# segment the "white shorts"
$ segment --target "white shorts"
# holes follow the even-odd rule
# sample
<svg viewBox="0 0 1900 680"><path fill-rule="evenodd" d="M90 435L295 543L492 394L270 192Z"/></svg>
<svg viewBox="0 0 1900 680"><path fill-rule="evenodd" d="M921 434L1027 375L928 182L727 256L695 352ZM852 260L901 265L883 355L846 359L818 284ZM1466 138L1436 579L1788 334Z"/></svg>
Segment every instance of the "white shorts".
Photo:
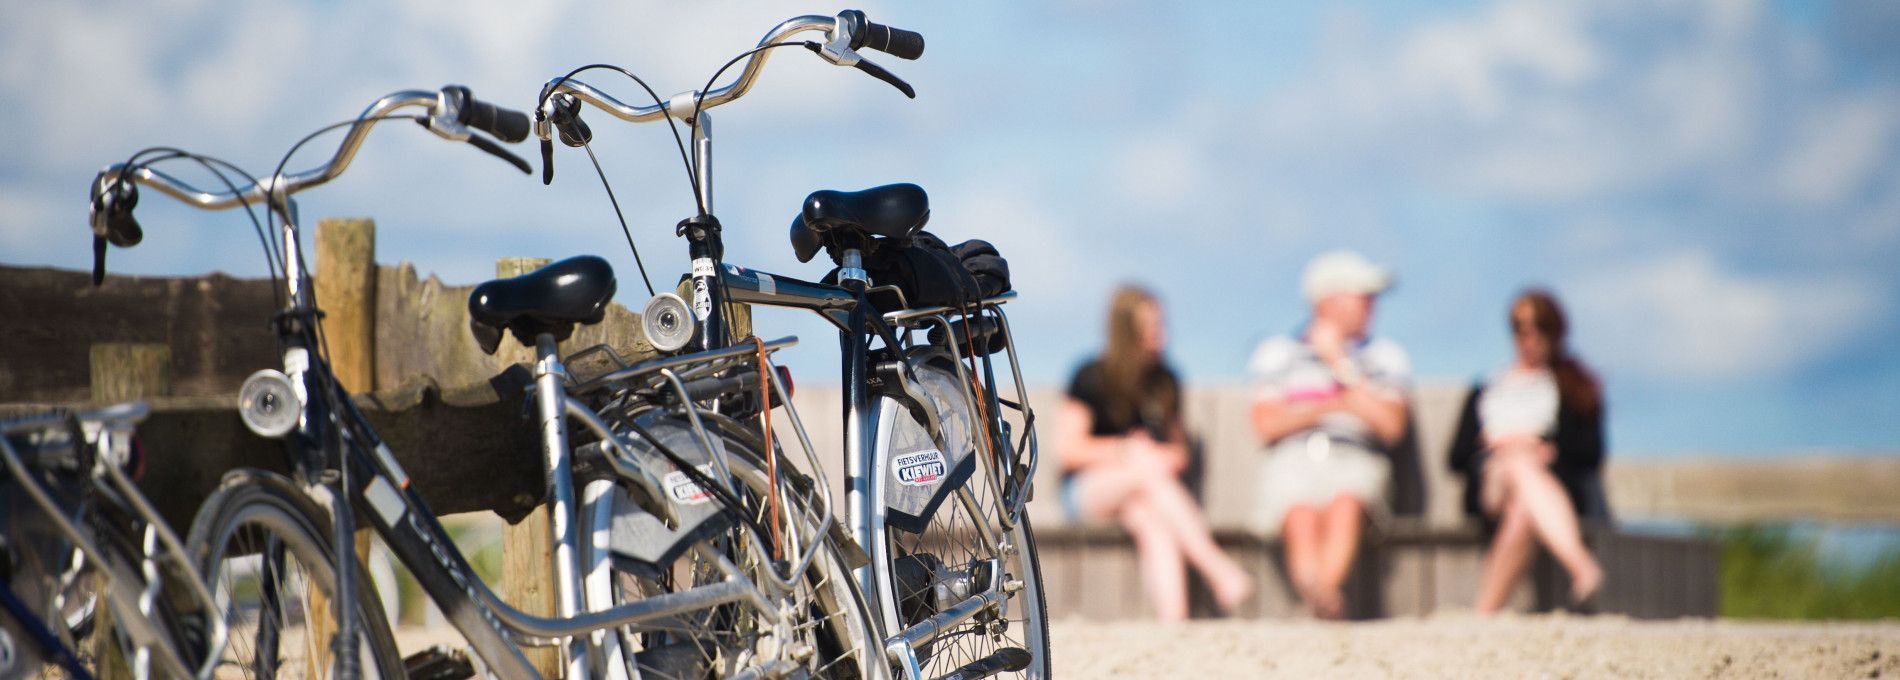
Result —
<svg viewBox="0 0 1900 680"><path fill-rule="evenodd" d="M1267 450L1267 462L1261 467L1256 528L1263 536L1280 534L1286 513L1297 504L1324 507L1341 493L1359 498L1374 518L1383 517L1388 511L1386 505L1391 475L1390 462L1386 456L1356 443L1336 440L1321 432L1288 437Z"/></svg>

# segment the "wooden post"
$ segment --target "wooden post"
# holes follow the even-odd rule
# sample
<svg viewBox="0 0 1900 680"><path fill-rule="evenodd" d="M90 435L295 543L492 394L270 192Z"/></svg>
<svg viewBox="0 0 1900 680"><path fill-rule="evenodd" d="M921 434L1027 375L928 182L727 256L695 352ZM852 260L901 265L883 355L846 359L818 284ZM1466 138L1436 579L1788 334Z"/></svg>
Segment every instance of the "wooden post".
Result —
<svg viewBox="0 0 1900 680"><path fill-rule="evenodd" d="M534 509L520 521L504 526L503 539L502 592L504 600L526 613L542 616L554 616L554 602L551 529L546 505L526 496L515 499L519 506L534 505ZM559 677L562 672L560 649L555 647L525 649L528 659L543 677ZM496 275L503 278L519 276L549 264L552 260L543 258L510 257L497 260ZM507 363L533 362L533 348L505 342L497 354Z"/></svg>
<svg viewBox="0 0 1900 680"><path fill-rule="evenodd" d="M332 370L349 393L360 394L375 391L374 376L375 307L376 303L375 222L365 218L330 218L319 221L316 233L315 294L325 316L323 323Z"/></svg>
<svg viewBox="0 0 1900 680"><path fill-rule="evenodd" d="M171 354L169 345L158 343L96 343L90 346L90 369L91 397L94 402L106 403L160 396L169 396L171 391Z"/></svg>
<svg viewBox="0 0 1900 680"><path fill-rule="evenodd" d="M346 392L354 395L374 391L374 349L376 299L375 222L367 218L325 218L318 222L314 284L317 303L324 313L323 327L331 369ZM312 589L305 596L316 614L313 639L324 639L334 624L334 616L322 594ZM354 537L357 560L366 566L370 555L371 533L367 528L358 528ZM366 581L357 587L375 590L376 584ZM399 617L401 612L389 612L392 617ZM322 673L323 669L313 667L312 671Z"/></svg>
<svg viewBox="0 0 1900 680"><path fill-rule="evenodd" d="M158 343L97 343L90 346L90 364L91 400L100 403L112 403L148 397L168 396L171 392L170 346ZM94 658L99 659L96 677L111 680L132 678L131 672L114 633L110 607L99 607L92 640Z"/></svg>

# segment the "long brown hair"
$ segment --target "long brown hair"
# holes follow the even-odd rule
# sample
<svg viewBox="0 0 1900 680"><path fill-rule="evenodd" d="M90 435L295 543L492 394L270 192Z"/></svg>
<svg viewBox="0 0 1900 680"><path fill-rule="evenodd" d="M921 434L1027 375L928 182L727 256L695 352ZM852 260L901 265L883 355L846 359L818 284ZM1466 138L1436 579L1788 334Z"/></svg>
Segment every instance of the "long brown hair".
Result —
<svg viewBox="0 0 1900 680"><path fill-rule="evenodd" d="M1161 425L1171 427L1178 417L1179 401L1178 386L1163 377L1160 357L1146 354L1142 347L1139 313L1145 305L1159 309L1159 299L1147 290L1136 285L1121 285L1111 298L1107 327L1107 343L1101 359L1108 413L1116 423L1136 424L1142 421L1144 404L1151 404L1160 408Z"/></svg>
<svg viewBox="0 0 1900 680"><path fill-rule="evenodd" d="M1515 310L1524 305L1531 309L1534 327L1550 342L1549 367L1555 378L1561 399L1584 414L1596 414L1603 408L1602 389L1594 374L1572 355L1567 342L1568 325L1565 313L1553 294L1546 289L1534 288L1521 293L1510 306L1509 319L1515 325Z"/></svg>

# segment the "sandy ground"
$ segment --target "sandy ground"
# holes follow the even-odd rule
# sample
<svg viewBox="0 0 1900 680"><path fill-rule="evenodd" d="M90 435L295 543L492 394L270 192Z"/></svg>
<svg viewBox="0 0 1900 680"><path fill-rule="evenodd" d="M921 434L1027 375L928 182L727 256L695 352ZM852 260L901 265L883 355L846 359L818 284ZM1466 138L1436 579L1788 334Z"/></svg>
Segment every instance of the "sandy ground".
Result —
<svg viewBox="0 0 1900 680"><path fill-rule="evenodd" d="M1176 628L1147 623L1064 620L1053 624L1055 677L1286 678L1333 677L1364 678L1900 678L1900 620L1873 624L1803 624L1714 621L1635 621L1618 617L1520 616L1488 620L1456 614L1426 618L1338 624L1296 621L1194 623Z"/></svg>
<svg viewBox="0 0 1900 680"><path fill-rule="evenodd" d="M1508 616L1490 620L1452 614L1362 623L1323 623L1304 621L1195 622L1181 627L1139 622L1056 621L1052 627L1056 678L1523 678L1900 678L1900 622L1799 624L1720 621L1636 621L1614 616L1581 617L1560 615ZM436 643L459 646L459 637L447 627L401 629L398 635L406 652Z"/></svg>

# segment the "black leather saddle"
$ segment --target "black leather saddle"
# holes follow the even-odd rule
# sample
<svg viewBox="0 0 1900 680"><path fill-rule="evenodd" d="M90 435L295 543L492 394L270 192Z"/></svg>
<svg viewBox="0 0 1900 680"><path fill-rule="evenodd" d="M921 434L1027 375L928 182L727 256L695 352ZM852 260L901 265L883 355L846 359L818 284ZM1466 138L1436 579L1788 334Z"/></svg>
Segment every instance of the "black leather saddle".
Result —
<svg viewBox="0 0 1900 680"><path fill-rule="evenodd" d="M804 202L801 214L794 219L791 229L791 239L800 262L809 261L826 240L826 235L831 232L848 230L885 238L906 239L921 231L929 217L928 195L920 186L908 183L898 183L852 192L821 190L809 194Z"/></svg>
<svg viewBox="0 0 1900 680"><path fill-rule="evenodd" d="M488 281L476 287L469 297L470 329L483 351L493 355L497 350L504 330L511 332L525 345L533 347L539 334L552 334L557 341L567 339L578 324L592 324L601 321L617 285L611 266L602 258L595 256L579 256L556 262L518 277Z"/></svg>

